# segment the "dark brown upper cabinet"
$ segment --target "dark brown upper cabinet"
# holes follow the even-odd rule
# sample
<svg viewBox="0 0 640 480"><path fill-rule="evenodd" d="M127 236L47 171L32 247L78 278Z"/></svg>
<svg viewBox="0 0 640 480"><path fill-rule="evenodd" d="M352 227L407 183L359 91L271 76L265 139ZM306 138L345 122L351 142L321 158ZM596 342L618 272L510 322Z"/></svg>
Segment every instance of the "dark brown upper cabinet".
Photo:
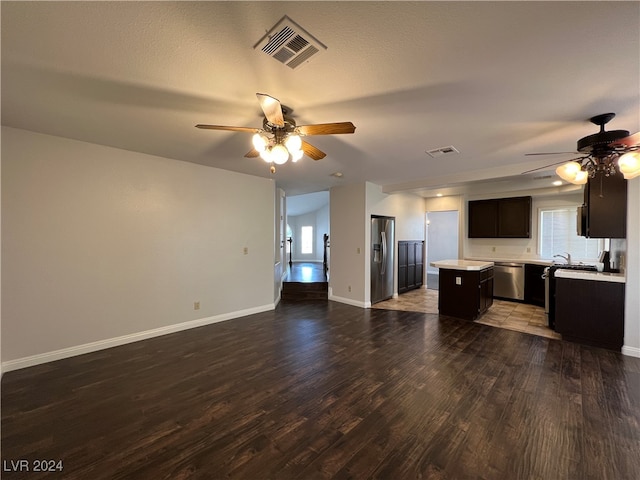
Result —
<svg viewBox="0 0 640 480"><path fill-rule="evenodd" d="M595 238L626 238L627 188L627 182L621 173L614 175L606 176L598 173L594 178L590 178L585 186L584 193L583 220L586 228L582 232L586 237Z"/></svg>
<svg viewBox="0 0 640 480"><path fill-rule="evenodd" d="M468 234L469 238L493 238L497 237L497 219L498 209L497 200L482 200L478 201L469 201L468 206Z"/></svg>
<svg viewBox="0 0 640 480"><path fill-rule="evenodd" d="M472 201L468 201L468 238L531 238L531 218L532 198L529 196Z"/></svg>

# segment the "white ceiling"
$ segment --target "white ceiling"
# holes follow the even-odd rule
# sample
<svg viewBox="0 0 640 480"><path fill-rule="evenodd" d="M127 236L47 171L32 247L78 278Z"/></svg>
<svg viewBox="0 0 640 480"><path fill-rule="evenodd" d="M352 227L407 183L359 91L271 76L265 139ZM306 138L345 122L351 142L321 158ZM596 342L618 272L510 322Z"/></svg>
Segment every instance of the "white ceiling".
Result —
<svg viewBox="0 0 640 480"><path fill-rule="evenodd" d="M577 139L598 131L587 118L605 112L618 113L607 128L640 131L640 2L34 2L1 2L2 29L2 124L14 127L272 178L291 196L325 190L335 185L369 181L382 185L385 191L415 191L427 196L448 184L512 176L571 156L524 157L526 152L573 151ZM264 161L242 157L251 148L249 134L195 129L197 123L261 127L262 116L254 93L266 92L292 108L298 124L352 121L357 127L355 134L308 137L307 141L328 153L326 159L283 165L272 177ZM286 14L328 47L327 51L295 71L252 47ZM454 145L461 153L437 160L426 155L425 150ZM342 171L342 179L330 174Z"/></svg>

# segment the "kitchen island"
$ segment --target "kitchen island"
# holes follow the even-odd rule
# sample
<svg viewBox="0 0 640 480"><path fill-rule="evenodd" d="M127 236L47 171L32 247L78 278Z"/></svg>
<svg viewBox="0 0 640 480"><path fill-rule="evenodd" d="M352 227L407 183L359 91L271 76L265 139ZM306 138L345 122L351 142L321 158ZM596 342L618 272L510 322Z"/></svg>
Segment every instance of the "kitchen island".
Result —
<svg viewBox="0 0 640 480"><path fill-rule="evenodd" d="M431 266L439 268L439 284L438 307L440 314L469 320L474 320L480 317L493 303L493 262L466 260L443 260L441 261L431 262Z"/></svg>

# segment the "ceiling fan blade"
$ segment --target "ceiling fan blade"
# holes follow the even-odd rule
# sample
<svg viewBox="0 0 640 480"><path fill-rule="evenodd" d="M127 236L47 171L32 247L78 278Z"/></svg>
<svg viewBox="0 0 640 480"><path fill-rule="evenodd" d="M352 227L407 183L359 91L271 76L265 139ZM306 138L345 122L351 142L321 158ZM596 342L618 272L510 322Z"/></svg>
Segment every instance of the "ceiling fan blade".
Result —
<svg viewBox="0 0 640 480"><path fill-rule="evenodd" d="M525 156L529 156L546 155L567 154L577 154L580 152L544 152L540 153L526 153Z"/></svg>
<svg viewBox="0 0 640 480"><path fill-rule="evenodd" d="M303 135L318 135L341 134L350 134L354 133L356 128L352 122L337 122L335 123L318 124L297 126L297 131Z"/></svg>
<svg viewBox="0 0 640 480"><path fill-rule="evenodd" d="M552 164L547 165L533 169L523 172L521 172L521 176L522 175L546 169L546 168L558 165L569 162L570 161L582 160L589 157L585 156L582 156L584 157L578 157L568 160L564 160L552 163Z"/></svg>
<svg viewBox="0 0 640 480"><path fill-rule="evenodd" d="M638 132L634 134L627 137L625 137L614 142L609 145L611 146L625 146L629 147L633 146L640 145L640 132Z"/></svg>
<svg viewBox="0 0 640 480"><path fill-rule="evenodd" d="M254 158L259 156L261 154L254 148L253 148L243 156L246 158Z"/></svg>
<svg viewBox="0 0 640 480"><path fill-rule="evenodd" d="M256 128L247 127L225 126L218 125L214 125L198 124L196 128L204 129L219 130L236 131L243 132L256 133L260 130Z"/></svg>
<svg viewBox="0 0 640 480"><path fill-rule="evenodd" d="M282 108L280 101L266 94L256 93L258 100L268 122L281 127L285 126Z"/></svg>
<svg viewBox="0 0 640 480"><path fill-rule="evenodd" d="M314 160L319 160L325 157L327 155L316 147L302 140L302 144L301 148L305 154Z"/></svg>

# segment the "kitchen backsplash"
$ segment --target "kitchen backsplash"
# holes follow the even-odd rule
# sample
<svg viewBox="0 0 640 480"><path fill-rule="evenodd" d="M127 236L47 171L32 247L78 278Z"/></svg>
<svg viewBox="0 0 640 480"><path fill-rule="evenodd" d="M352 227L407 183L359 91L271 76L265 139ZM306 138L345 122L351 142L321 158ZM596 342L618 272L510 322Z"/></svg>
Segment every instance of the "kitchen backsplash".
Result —
<svg viewBox="0 0 640 480"><path fill-rule="evenodd" d="M539 259L536 249L535 240L523 239L512 240L500 239L468 239L465 245L464 257L469 258L477 257L481 258L514 259Z"/></svg>
<svg viewBox="0 0 640 480"><path fill-rule="evenodd" d="M505 260L554 260L552 259L543 259L538 256L535 244L535 241L523 240L481 239L468 239L465 245L464 258L475 258ZM626 239L611 239L609 248L612 264L612 268L624 270L626 259L627 244ZM559 255L565 252L558 252ZM596 262L597 259L590 259Z"/></svg>

